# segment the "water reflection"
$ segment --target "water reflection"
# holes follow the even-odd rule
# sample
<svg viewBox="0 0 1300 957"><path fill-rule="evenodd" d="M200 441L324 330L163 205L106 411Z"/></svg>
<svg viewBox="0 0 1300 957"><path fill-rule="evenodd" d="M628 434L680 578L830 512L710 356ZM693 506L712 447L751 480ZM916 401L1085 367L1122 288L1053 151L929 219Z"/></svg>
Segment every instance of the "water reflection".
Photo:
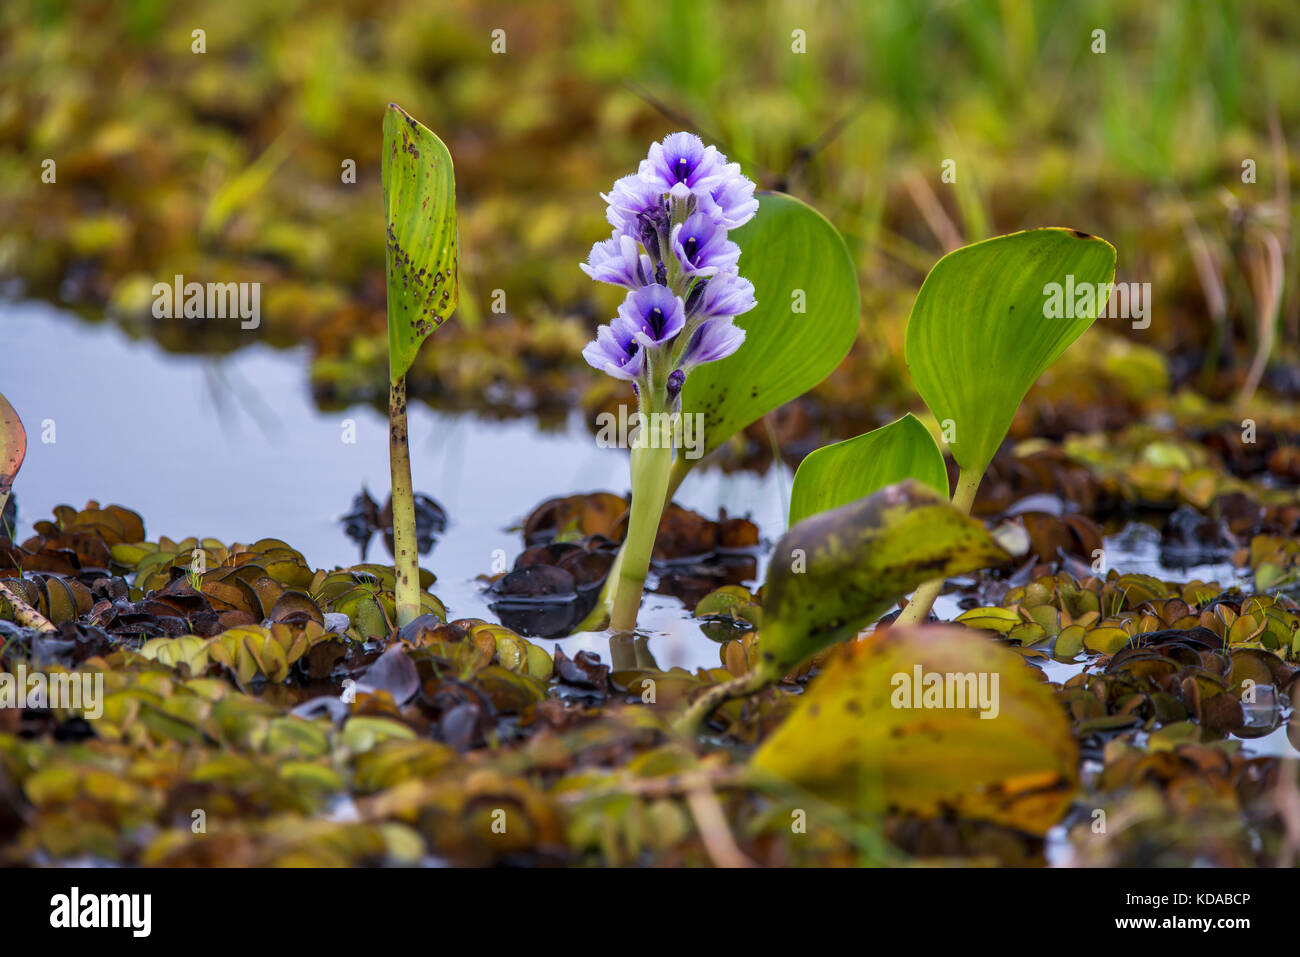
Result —
<svg viewBox="0 0 1300 957"><path fill-rule="evenodd" d="M44 303L0 303L0 326L10 353L4 390L34 436L16 486L20 540L59 503L117 502L141 513L149 537L211 536L229 543L280 537L301 552L315 568L354 565L360 549L339 523L362 488L387 489L389 473L387 419L370 405L323 412L311 401L307 352L275 350L256 342L232 354L208 357L168 353L150 339L134 340L112 323L90 324ZM454 617L496 618L483 580L503 570L524 550L517 524L547 497L604 488L622 494L628 486L626 453L598 447L576 416L560 429L545 432L529 420L496 421L470 414L439 414L413 401L408 416L415 483L444 511L446 525L421 563L439 577L433 590ZM690 478L677 500L708 515L741 501L770 543L783 524L783 473L702 473ZM717 667L719 651L673 597L648 594L641 621L662 667ZM558 641L569 656L586 649L609 659L607 635L583 632ZM58 439L42 444L40 424L54 422ZM764 572L761 554L744 571L754 580Z"/></svg>
<svg viewBox="0 0 1300 957"><path fill-rule="evenodd" d="M353 500L350 510L339 519L343 533L357 545L360 551L359 563L366 563L371 540L378 536L383 543L389 558L394 557L394 536L391 495L381 508L364 488ZM415 517L417 553L423 557L431 552L438 538L446 530L447 516L442 506L428 496L418 491L413 493Z"/></svg>

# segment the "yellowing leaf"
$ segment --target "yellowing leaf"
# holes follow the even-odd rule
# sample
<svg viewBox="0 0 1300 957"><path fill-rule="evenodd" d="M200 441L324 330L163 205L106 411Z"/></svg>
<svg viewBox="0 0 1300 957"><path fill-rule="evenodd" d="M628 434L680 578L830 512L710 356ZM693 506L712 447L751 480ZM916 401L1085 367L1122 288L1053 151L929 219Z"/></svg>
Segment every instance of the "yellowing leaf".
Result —
<svg viewBox="0 0 1300 957"><path fill-rule="evenodd" d="M957 622L972 628L992 631L1004 634L1025 621L1015 609L1002 608L994 606L970 609L956 618Z"/></svg>
<svg viewBox="0 0 1300 957"><path fill-rule="evenodd" d="M888 807L928 817L954 812L958 817L987 820L1040 835L1062 819L1077 785L1077 748L1065 714L1052 692L1016 652L959 628L939 626L909 629L896 626L855 644L814 682L792 714L756 753L751 766L761 775L771 775L846 806L880 813ZM919 678L920 687L934 689L929 676L939 675L940 696L914 695Z"/></svg>
<svg viewBox="0 0 1300 957"><path fill-rule="evenodd" d="M1110 655L1114 654L1129 643L1132 636L1122 628L1110 626L1105 626L1088 630L1083 639L1084 647L1095 653Z"/></svg>

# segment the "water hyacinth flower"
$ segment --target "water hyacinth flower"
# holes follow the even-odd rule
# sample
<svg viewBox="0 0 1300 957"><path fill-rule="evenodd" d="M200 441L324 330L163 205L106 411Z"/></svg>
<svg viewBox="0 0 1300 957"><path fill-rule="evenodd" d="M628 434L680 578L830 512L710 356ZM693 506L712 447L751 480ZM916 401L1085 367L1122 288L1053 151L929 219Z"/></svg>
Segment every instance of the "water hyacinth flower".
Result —
<svg viewBox="0 0 1300 957"><path fill-rule="evenodd" d="M627 327L616 320L612 325L599 327L596 341L587 345L582 352L585 360L595 368L619 379L634 381L640 376L644 368L645 355L635 337Z"/></svg>
<svg viewBox="0 0 1300 957"><path fill-rule="evenodd" d="M647 358L653 350L669 342L680 333L685 323L685 315L682 302L666 286L651 284L629 293L612 324L599 327L597 339L583 350L584 357L592 366L617 378L635 381L647 370Z"/></svg>
<svg viewBox="0 0 1300 957"><path fill-rule="evenodd" d="M641 415L648 417L679 412L681 392L692 368L729 357L742 346L746 334L733 320L756 306L753 283L738 274L742 250L727 234L750 220L758 209L753 183L727 157L692 134L679 131L652 145L636 173L618 179L605 198L612 237L595 244L582 270L592 279L628 289L616 316L582 352L587 362L602 373L634 383ZM634 628L656 533L665 502L674 452L668 443L650 441L632 448L632 505L624 544L605 588L613 589L610 625L621 632Z"/></svg>
<svg viewBox="0 0 1300 957"><path fill-rule="evenodd" d="M673 374L682 376L677 387L678 392L685 377L685 373L695 366L727 357L736 351L744 340L744 331L735 325L731 318L701 324L690 337L678 360L677 366Z"/></svg>
<svg viewBox="0 0 1300 957"><path fill-rule="evenodd" d="M749 311L756 305L753 284L742 277L737 276L722 282L698 282L692 290L688 305L691 314L702 319L737 316Z"/></svg>
<svg viewBox="0 0 1300 957"><path fill-rule="evenodd" d="M671 235L672 251L682 272L688 276L706 278L714 276L725 269L736 268L740 254L740 248L728 239L726 228L703 211L697 211L687 218L685 222L674 226Z"/></svg>
<svg viewBox="0 0 1300 957"><path fill-rule="evenodd" d="M732 229L744 224L752 218L758 207L758 201L753 196L755 184L743 176L736 175L725 179L715 188L700 195L700 204L704 211L721 223L726 229Z"/></svg>
<svg viewBox="0 0 1300 957"><path fill-rule="evenodd" d="M669 377L679 372L672 398L679 394L682 380L692 367L731 356L744 341L744 332L731 320L754 307L753 284L739 275L740 248L728 238L728 232L750 220L758 208L753 182L713 146L705 146L698 136L680 131L651 146L637 173L619 178L605 198L613 236L594 245L582 270L593 279L630 289L617 319L597 330L597 338L582 353L590 365L612 376L637 382L639 396L666 392Z"/></svg>
<svg viewBox="0 0 1300 957"><path fill-rule="evenodd" d="M637 241L628 235L617 235L612 238L596 244L591 251L588 263L580 264L580 268L593 279L611 284L631 287L649 285L653 280L653 266L649 256L642 252Z"/></svg>

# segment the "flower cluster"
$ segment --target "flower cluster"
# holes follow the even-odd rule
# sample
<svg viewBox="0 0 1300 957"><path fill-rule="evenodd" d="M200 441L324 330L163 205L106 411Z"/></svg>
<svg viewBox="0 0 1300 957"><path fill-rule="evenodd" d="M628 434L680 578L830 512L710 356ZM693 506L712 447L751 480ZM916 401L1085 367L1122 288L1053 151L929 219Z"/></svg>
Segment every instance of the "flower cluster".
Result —
<svg viewBox="0 0 1300 957"><path fill-rule="evenodd" d="M753 284L738 274L739 247L728 239L728 232L751 219L759 205L753 195L755 184L741 174L739 166L694 135L679 131L652 145L636 174L620 178L605 198L613 237L595 245L582 269L593 279L630 289L611 324L599 326L597 338L582 351L588 364L615 377L635 382L640 390L662 382L670 400L678 396L687 373L696 366L732 355L744 340L744 331L734 324L734 317L755 307Z"/></svg>

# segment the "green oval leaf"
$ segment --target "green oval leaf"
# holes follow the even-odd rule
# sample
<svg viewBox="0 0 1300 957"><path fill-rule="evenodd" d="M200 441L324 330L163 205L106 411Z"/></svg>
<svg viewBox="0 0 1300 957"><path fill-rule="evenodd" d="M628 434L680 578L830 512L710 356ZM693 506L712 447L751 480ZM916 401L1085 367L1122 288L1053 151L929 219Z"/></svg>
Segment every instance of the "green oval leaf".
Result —
<svg viewBox="0 0 1300 957"><path fill-rule="evenodd" d="M854 438L818 449L803 459L795 475L791 495L789 521L791 526L812 515L857 500L887 486L912 478L946 495L948 491L948 478L943 456L928 431L914 415L909 414L880 428Z"/></svg>
<svg viewBox="0 0 1300 957"><path fill-rule="evenodd" d="M1001 236L955 250L938 261L925 280L911 312L905 338L905 358L915 386L940 423L951 422L951 452L961 468L982 473L1002 441L1026 392L1053 361L1090 326L1106 303L1072 297L1066 302L1066 292L1113 282L1116 258L1115 248L1102 239L1065 228L1043 228ZM1049 316L1047 287L1060 283L1062 316Z"/></svg>
<svg viewBox="0 0 1300 957"><path fill-rule="evenodd" d="M754 283L757 307L735 320L746 332L745 342L734 355L691 371L682 394L682 411L704 413L704 453L714 450L747 425L818 384L836 368L848 352L857 333L860 309L856 275L847 246L835 227L813 208L789 195L762 192L757 215L730 236L741 248L740 273ZM682 471L696 462L679 456Z"/></svg>
<svg viewBox="0 0 1300 957"><path fill-rule="evenodd" d="M1007 556L979 522L954 508L945 496L911 478L849 504L810 517L793 526L777 544L770 561L763 594L763 623L760 633L761 670L774 681L832 643L852 637L910 591L928 579L971 571L1007 560Z"/></svg>
<svg viewBox="0 0 1300 957"><path fill-rule="evenodd" d="M386 215L387 304L390 345L390 375L395 379L405 375L424 340L450 316L458 302L458 265L453 166L451 156L441 139L394 104L390 104L385 115L382 178Z"/></svg>

